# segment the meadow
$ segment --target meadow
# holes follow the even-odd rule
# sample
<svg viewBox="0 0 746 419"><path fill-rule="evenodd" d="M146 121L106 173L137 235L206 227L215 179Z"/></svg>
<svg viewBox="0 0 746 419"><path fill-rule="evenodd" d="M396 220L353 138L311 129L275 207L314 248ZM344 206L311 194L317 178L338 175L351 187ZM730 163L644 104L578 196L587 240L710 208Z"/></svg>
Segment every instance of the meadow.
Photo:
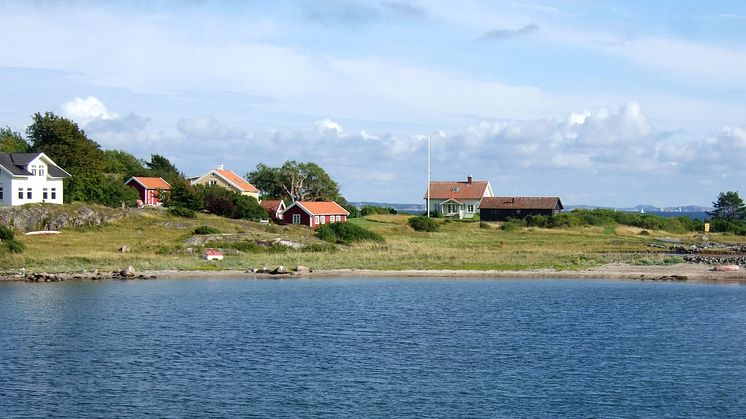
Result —
<svg viewBox="0 0 746 419"><path fill-rule="evenodd" d="M555 228L523 227L503 229L498 224L437 219L441 230L430 233L417 232L408 227L408 215L373 215L348 221L384 236L385 242L360 242L349 245L331 244L320 240L311 229L299 226L270 225L200 214L195 218L176 217L161 209L144 209L122 219L101 226L67 229L58 235L15 236L27 247L21 255L3 251L0 258L4 271L11 272L24 268L30 271L63 272L118 270L130 264L138 270L241 270L282 265L291 268L301 264L316 269L367 269L390 270L425 269L485 270L517 270L540 269L578 270L613 262L637 264L667 264L681 259L667 254L664 249L648 246L657 239L676 240L688 243L698 240L696 233L673 233L615 224L598 226ZM224 261L208 262L199 258L207 247L227 249ZM195 234L194 230L205 225L220 233L206 236ZM304 249L291 249L276 243L278 238L302 245ZM744 237L713 235L711 240L734 241ZM120 249L124 244L131 250L123 253ZM201 243L201 237L215 241Z"/></svg>

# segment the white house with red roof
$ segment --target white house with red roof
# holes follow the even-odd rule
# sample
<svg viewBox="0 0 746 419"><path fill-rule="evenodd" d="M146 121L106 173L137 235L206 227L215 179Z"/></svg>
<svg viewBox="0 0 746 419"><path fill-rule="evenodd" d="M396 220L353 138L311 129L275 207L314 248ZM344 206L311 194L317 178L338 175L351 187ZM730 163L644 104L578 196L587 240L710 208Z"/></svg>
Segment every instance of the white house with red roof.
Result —
<svg viewBox="0 0 746 419"><path fill-rule="evenodd" d="M251 196L258 200L259 196L259 190L246 180L232 171L224 169L223 165L220 165L203 175L191 180L191 185L201 185L208 186L217 185L244 195Z"/></svg>
<svg viewBox="0 0 746 419"><path fill-rule="evenodd" d="M171 188L170 184L160 177L146 177L134 176L127 180L125 184L135 189L139 193L142 205L149 206L160 206L162 194L165 192L167 193Z"/></svg>
<svg viewBox="0 0 746 419"><path fill-rule="evenodd" d="M286 206L283 200L261 200L259 203L267 212L270 217L275 220L282 220L282 213L286 210Z"/></svg>
<svg viewBox="0 0 746 419"><path fill-rule="evenodd" d="M303 225L315 228L325 224L339 222L345 222L350 213L334 201L296 201L289 205L286 210L282 212L282 219L286 224Z"/></svg>
<svg viewBox="0 0 746 419"><path fill-rule="evenodd" d="M466 181L431 181L429 189L430 198L429 203L429 212L435 213L450 217L467 218L473 218L475 214L479 214L479 207L483 198L493 196L493 192L491 186L488 181L477 181L473 180L472 176L468 176ZM428 193L426 190L425 196L426 204L428 199Z"/></svg>

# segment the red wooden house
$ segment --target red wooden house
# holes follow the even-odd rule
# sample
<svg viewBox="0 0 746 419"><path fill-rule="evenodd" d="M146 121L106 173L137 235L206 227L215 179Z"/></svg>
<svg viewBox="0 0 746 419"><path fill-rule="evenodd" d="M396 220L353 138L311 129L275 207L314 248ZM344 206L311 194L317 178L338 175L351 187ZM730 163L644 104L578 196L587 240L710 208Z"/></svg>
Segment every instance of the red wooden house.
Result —
<svg viewBox="0 0 746 419"><path fill-rule="evenodd" d="M286 210L282 213L282 220L288 224L304 225L314 228L328 223L339 222L345 222L350 213L334 201L322 201L318 202L304 201L296 201L288 206Z"/></svg>
<svg viewBox="0 0 746 419"><path fill-rule="evenodd" d="M166 181L159 177L132 177L125 182L125 184L130 186L137 190L140 196L140 201L142 201L142 205L153 206L157 206L161 205L160 196L162 191L170 191L170 185Z"/></svg>

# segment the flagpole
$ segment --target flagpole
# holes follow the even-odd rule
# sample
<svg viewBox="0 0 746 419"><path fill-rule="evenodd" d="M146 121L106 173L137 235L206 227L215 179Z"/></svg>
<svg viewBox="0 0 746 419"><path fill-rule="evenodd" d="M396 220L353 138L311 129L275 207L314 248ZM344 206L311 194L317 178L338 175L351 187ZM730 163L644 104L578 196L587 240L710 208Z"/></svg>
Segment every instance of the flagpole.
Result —
<svg viewBox="0 0 746 419"><path fill-rule="evenodd" d="M430 141L430 137L428 134L427 141L428 146L428 150L427 157L428 155L427 174L427 196L426 209L427 217L430 218L430 200L431 166L431 156Z"/></svg>

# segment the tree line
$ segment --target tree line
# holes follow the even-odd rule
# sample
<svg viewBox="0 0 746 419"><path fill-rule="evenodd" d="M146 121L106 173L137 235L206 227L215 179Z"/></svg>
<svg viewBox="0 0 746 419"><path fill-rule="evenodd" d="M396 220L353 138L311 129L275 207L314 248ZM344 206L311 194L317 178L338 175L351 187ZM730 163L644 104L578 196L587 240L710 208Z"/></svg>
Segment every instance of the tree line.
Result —
<svg viewBox="0 0 746 419"><path fill-rule="evenodd" d="M123 183L132 176L161 177L171 185L171 192L163 196L164 205L170 207L175 214L190 215L197 211L206 211L219 215L233 218L256 219L268 216L255 199L217 186L192 185L185 175L165 156L153 153L148 160L143 160L123 150L105 150L73 121L50 112L34 114L30 125L26 128L25 136L7 127L0 129L0 153L44 152L59 166L72 175L64 181L64 203L76 201L117 207L123 204L131 206L139 199L138 192ZM288 161L278 167L271 167L261 163L245 177L260 190L264 199L283 199L287 202L298 200L334 200L344 206L348 204L341 194L337 183L316 163Z"/></svg>

